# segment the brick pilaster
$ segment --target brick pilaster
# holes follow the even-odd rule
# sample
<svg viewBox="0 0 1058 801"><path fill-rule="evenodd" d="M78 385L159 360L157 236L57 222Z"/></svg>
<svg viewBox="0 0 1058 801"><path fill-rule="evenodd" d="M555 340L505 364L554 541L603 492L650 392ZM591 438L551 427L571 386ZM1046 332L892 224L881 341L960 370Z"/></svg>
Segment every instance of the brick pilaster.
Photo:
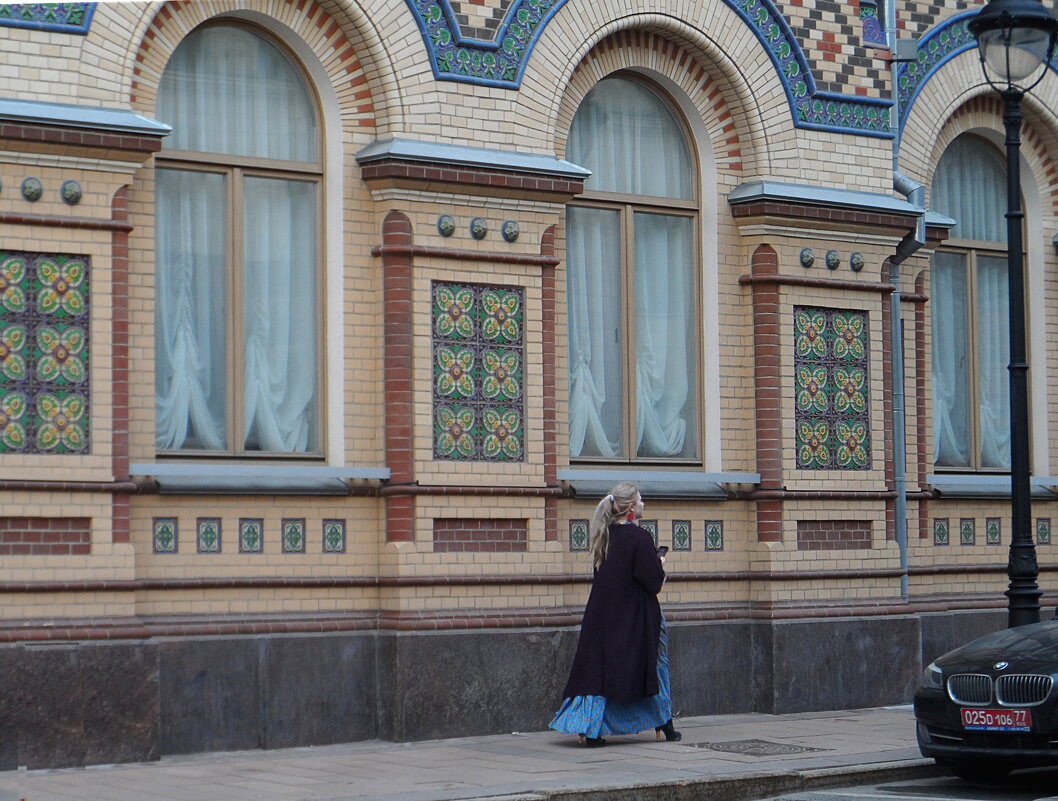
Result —
<svg viewBox="0 0 1058 801"><path fill-rule="evenodd" d="M782 424L780 359L782 338L781 334L778 283L756 281L752 285L753 333L754 337L754 372L757 468L761 476L761 489L781 489L783 485L782 456L783 428ZM759 541L782 541L782 505L780 501L759 501L757 508L757 535ZM751 270L754 277L778 274L778 253L769 245L760 245L752 256Z"/></svg>
<svg viewBox="0 0 1058 801"><path fill-rule="evenodd" d="M111 235L112 311L111 332L112 361L111 380L112 402L112 469L114 480L127 481L129 477L129 392L129 234L127 230L114 230ZM112 497L111 523L112 541L116 543L130 543L130 497L128 493L115 493ZM112 221L128 223L128 186L117 190L112 200Z"/></svg>

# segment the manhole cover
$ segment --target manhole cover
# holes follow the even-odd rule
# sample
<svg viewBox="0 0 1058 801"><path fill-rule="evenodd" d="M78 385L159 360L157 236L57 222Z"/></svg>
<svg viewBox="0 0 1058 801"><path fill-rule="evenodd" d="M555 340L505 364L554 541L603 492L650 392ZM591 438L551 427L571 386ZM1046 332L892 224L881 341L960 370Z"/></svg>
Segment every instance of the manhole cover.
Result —
<svg viewBox="0 0 1058 801"><path fill-rule="evenodd" d="M803 753L830 750L804 746L783 744L756 739L749 739L729 742L709 743L695 743L693 747L704 748L717 751L762 757L799 754Z"/></svg>

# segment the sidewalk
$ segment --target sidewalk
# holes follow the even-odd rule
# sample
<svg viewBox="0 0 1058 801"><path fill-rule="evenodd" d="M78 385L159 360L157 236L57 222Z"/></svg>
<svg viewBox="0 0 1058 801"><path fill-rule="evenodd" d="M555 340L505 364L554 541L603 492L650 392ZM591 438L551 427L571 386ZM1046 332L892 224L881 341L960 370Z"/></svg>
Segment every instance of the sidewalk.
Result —
<svg viewBox="0 0 1058 801"><path fill-rule="evenodd" d="M881 781L936 774L933 762L920 757L915 740L915 725L910 706L874 709L777 715L744 714L685 718L676 722L684 737L680 743L655 742L654 733L607 738L608 746L595 749L580 747L574 737L553 732L533 732L402 744L376 741L309 748L167 757L157 762L70 769L0 773L0 801L383 801L671 801L756 799L803 789Z"/></svg>

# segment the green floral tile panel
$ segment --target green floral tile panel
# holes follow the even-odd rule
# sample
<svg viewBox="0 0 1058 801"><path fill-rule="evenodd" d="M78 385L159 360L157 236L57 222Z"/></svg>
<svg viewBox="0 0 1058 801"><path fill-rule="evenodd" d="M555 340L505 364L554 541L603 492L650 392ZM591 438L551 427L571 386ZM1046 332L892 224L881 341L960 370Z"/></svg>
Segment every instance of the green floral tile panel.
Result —
<svg viewBox="0 0 1058 801"><path fill-rule="evenodd" d="M581 552L588 551L590 543L589 522L587 519L569 520L569 550L572 552Z"/></svg>
<svg viewBox="0 0 1058 801"><path fill-rule="evenodd" d="M869 422L869 368L867 315L863 312L822 308L794 307L794 376L796 463L798 469L868 470L871 466L871 442Z"/></svg>
<svg viewBox="0 0 1058 801"><path fill-rule="evenodd" d="M1038 518L1036 522L1036 528L1037 544L1042 545L1049 545L1051 542L1051 522L1050 518Z"/></svg>
<svg viewBox="0 0 1058 801"><path fill-rule="evenodd" d="M434 457L440 460L467 461L517 462L525 460L524 403L524 291L518 288L435 282L432 287Z"/></svg>
<svg viewBox="0 0 1058 801"><path fill-rule="evenodd" d="M89 452L89 261L82 257L0 251L0 453L79 454Z"/></svg>

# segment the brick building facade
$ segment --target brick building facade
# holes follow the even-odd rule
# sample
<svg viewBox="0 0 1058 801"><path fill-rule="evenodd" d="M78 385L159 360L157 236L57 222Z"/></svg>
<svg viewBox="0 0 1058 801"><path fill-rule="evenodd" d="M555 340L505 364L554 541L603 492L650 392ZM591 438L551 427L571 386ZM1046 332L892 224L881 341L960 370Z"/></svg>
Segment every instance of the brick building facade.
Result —
<svg viewBox="0 0 1058 801"><path fill-rule="evenodd" d="M992 191L1002 178L1002 106L983 82L967 22L980 3L790 0L214 0L207 2L0 4L0 577L0 732L0 770L150 759L166 753L464 735L544 728L557 706L590 582L587 524L596 503L618 479L636 480L647 503L646 524L671 551L662 603L671 628L674 703L686 714L847 708L907 702L924 662L973 635L1004 625L1010 506L1001 329L1003 242ZM1034 520L1046 616L1056 588L1050 529L1058 480L1058 364L1047 346L1058 323L1057 76L1049 75L1025 102L1022 184L1025 199ZM890 63L895 41L914 58Z"/></svg>

